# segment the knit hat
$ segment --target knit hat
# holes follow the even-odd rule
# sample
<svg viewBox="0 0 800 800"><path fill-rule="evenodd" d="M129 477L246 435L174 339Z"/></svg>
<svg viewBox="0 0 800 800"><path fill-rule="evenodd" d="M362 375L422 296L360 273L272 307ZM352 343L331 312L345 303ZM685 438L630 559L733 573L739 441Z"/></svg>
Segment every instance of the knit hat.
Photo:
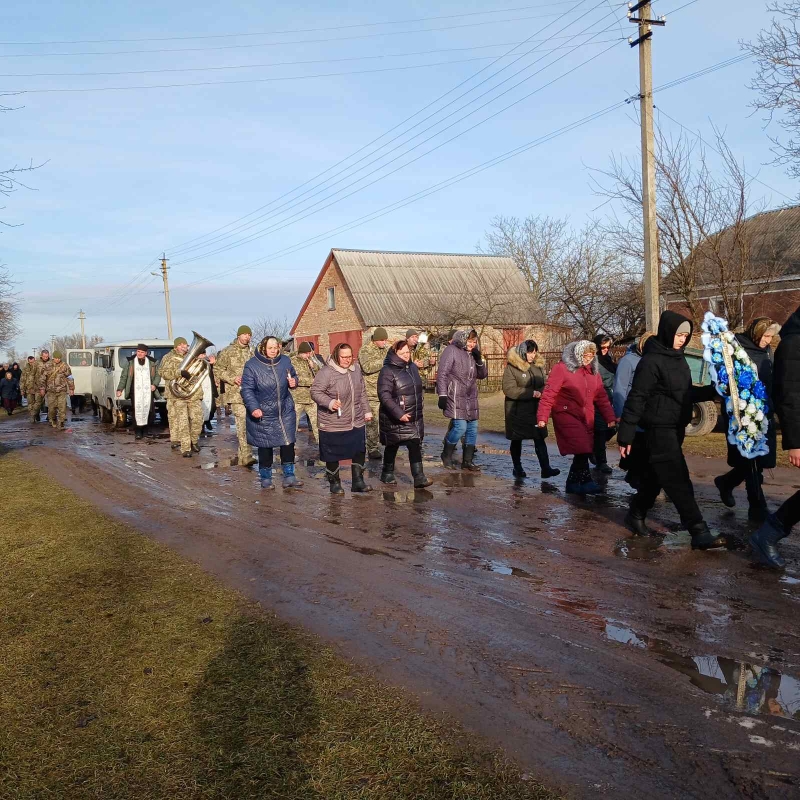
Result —
<svg viewBox="0 0 800 800"><path fill-rule="evenodd" d="M385 328L381 327L377 327L373 333L371 339L373 342L382 341L388 340L388 334Z"/></svg>
<svg viewBox="0 0 800 800"><path fill-rule="evenodd" d="M416 330L411 328L406 331L405 338L408 339L413 336L416 336L420 333Z"/></svg>
<svg viewBox="0 0 800 800"><path fill-rule="evenodd" d="M174 341L174 346L176 349L179 345L184 344L188 344L188 341L183 337L177 337Z"/></svg>
<svg viewBox="0 0 800 800"><path fill-rule="evenodd" d="M690 335L692 331L692 325L690 321L686 320L679 325L676 331L676 334L685 334Z"/></svg>
<svg viewBox="0 0 800 800"><path fill-rule="evenodd" d="M62 359L62 357L63 357L61 352L56 350L55 352L54 350L53 357L55 359Z"/></svg>
<svg viewBox="0 0 800 800"><path fill-rule="evenodd" d="M298 352L302 354L305 353L309 353L313 352L311 345L307 342L303 341L305 342L300 343L298 348Z"/></svg>
<svg viewBox="0 0 800 800"><path fill-rule="evenodd" d="M137 344L136 349L137 351L141 351L148 352L149 348L146 344L141 343Z"/></svg>
<svg viewBox="0 0 800 800"><path fill-rule="evenodd" d="M241 325L237 331L237 337L243 335L248 334L252 335L252 331L250 327L246 325Z"/></svg>

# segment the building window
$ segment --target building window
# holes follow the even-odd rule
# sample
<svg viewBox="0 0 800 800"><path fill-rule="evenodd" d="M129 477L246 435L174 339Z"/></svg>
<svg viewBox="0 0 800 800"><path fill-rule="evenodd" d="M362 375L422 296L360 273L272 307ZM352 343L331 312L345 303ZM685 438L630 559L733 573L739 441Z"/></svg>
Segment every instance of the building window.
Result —
<svg viewBox="0 0 800 800"><path fill-rule="evenodd" d="M335 292L335 287L331 287L327 289L327 306L328 310L332 311L336 309Z"/></svg>

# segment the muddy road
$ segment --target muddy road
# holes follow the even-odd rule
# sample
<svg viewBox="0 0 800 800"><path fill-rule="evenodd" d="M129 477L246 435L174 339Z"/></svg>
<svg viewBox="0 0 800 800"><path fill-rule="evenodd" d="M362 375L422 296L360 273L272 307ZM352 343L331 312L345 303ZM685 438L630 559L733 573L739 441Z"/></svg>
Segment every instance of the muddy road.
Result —
<svg viewBox="0 0 800 800"><path fill-rule="evenodd" d="M632 540L621 526L629 489L616 469L605 497L574 499L563 494L567 459L552 456L562 475L542 483L533 464L525 483L514 486L504 438L481 435L483 475L448 473L437 467L440 435L431 430L426 447L426 469L435 482L429 490L413 491L403 454L398 461L398 488L383 492L372 467L372 495L332 498L303 432L298 437L302 491L261 491L256 472L227 466L236 448L232 421L221 419L214 436L201 440L202 453L190 460L177 457L163 437L136 442L129 432L113 432L87 415L60 433L19 416L0 425L0 444L14 447L69 488L194 561L288 620L306 626L385 679L412 690L430 710L448 712L546 781L575 797L682 798L798 798L800 794L800 552L797 536L783 543L789 567L782 575L751 568L745 552L693 553L669 503L657 505L652 522L668 532L663 542ZM711 479L724 468L719 460L694 459L696 487L710 524L743 537L750 531L743 492L734 511L717 502ZM764 486L772 505L795 490L800 474L777 469Z"/></svg>

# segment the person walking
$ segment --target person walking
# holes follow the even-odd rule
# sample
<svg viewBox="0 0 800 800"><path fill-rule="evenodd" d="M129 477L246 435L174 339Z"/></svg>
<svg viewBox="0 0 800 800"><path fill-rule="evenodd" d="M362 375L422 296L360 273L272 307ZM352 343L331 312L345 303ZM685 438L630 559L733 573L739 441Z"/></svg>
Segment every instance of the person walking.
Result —
<svg viewBox="0 0 800 800"><path fill-rule="evenodd" d="M427 387L428 376L433 364L433 360L430 348L428 346L428 335L424 332L420 333L414 329L407 329L405 338L408 343L411 353L411 361L418 367L423 384L423 388Z"/></svg>
<svg viewBox="0 0 800 800"><path fill-rule="evenodd" d="M425 488L433 482L425 476L423 467L422 444L424 437L424 392L421 375L417 366L412 360L412 350L407 340L400 340L390 348L378 379L380 441L384 448L381 482L392 485L397 483L395 475L395 460L399 448L402 444L408 448L410 468L413 479L414 488Z"/></svg>
<svg viewBox="0 0 800 800"><path fill-rule="evenodd" d="M142 439L152 418L154 409L158 383L160 379L156 360L148 355L149 349L146 344L138 343L134 354L127 359L127 366L123 369L116 391L116 398L130 400L135 432L135 439Z"/></svg>
<svg viewBox="0 0 800 800"><path fill-rule="evenodd" d="M307 415L309 430L315 441L318 442L317 406L311 396L310 389L317 374L322 366L314 354L311 344L307 342L301 342L296 353L291 356L292 363L298 378L298 384L294 394L294 398L298 424L303 414Z"/></svg>
<svg viewBox="0 0 800 800"><path fill-rule="evenodd" d="M560 475L560 470L551 467L546 443L547 429L538 427L537 418L539 403L546 381L544 362L539 356L537 343L533 340L527 340L508 350L506 365L502 380L502 387L505 397L505 434L510 443L510 450L513 466L513 475L517 479L528 477L521 463L522 444L523 440L533 440L534 448L539 462L542 480Z"/></svg>
<svg viewBox="0 0 800 800"><path fill-rule="evenodd" d="M686 426L691 420L693 403L712 400L717 395L714 386L694 387L690 369L683 352L691 337L693 324L689 319L668 309L660 315L657 335L648 340L641 360L636 369L632 386L625 403L617 436L620 453L623 457L629 456L638 428L642 429L640 458L644 466L638 491L631 500L625 523L635 535L651 535L644 521L662 488L679 513L682 524L690 533L692 549L704 550L727 546L725 538L710 531L697 504L682 447Z"/></svg>
<svg viewBox="0 0 800 800"><path fill-rule="evenodd" d="M181 377L188 379L189 373L180 369L183 359L189 350L189 345L185 337L176 337L173 349L163 356L158 368L161 375L165 382L165 395L167 400L170 434L173 449L180 449L183 458L191 458L193 453L200 453L199 440L203 425L202 397L199 388L188 398L183 398L174 394L171 388L171 382Z"/></svg>
<svg viewBox="0 0 800 800"><path fill-rule="evenodd" d="M366 424L373 419L364 378L359 365L355 361L352 346L341 342L334 349L327 363L316 376L311 387L311 395L318 408L320 459L325 462L331 494L343 495L340 474L340 461L350 459L352 463L352 493L372 492L372 486L366 484L363 477L366 457Z"/></svg>
<svg viewBox="0 0 800 800"><path fill-rule="evenodd" d="M610 351L613 341L612 337L605 335L599 335L592 339L597 349L598 372L609 400L611 402L615 374L617 370L617 365ZM592 460L597 470L603 474L612 474L612 468L608 465L606 444L613 435L613 431L609 432L609 427L601 415L595 414L594 431L594 440Z"/></svg>
<svg viewBox="0 0 800 800"><path fill-rule="evenodd" d="M32 425L40 422L40 413L44 403L44 394L41 390L42 379L44 371L50 367L47 366L51 363L49 350L43 349L40 353L39 358L34 360L26 379L26 390L28 394L30 421Z"/></svg>
<svg viewBox="0 0 800 800"><path fill-rule="evenodd" d="M3 407L6 411L7 415L11 416L17 405L19 393L19 381L15 379L10 369L0 378L0 398Z"/></svg>
<svg viewBox="0 0 800 800"><path fill-rule="evenodd" d="M17 399L17 405L22 405L22 392L20 386L21 381L22 377L22 370L20 367L19 363L15 361L11 366L10 371L13 379L17 381L18 390Z"/></svg>
<svg viewBox="0 0 800 800"><path fill-rule="evenodd" d="M769 451L766 455L751 459L743 457L737 447L727 441L727 463L732 469L724 475L716 477L714 481L724 505L730 508L735 507L734 489L744 482L748 501L748 518L754 521L763 522L769 512L762 488L764 469L774 469L776 465L777 438L772 407L773 357L771 346L773 338L781 327L768 317L761 317L752 321L744 333L736 334L736 339L749 357L766 391L768 427L767 440ZM728 427L728 416L724 401L721 405L727 433Z"/></svg>
<svg viewBox="0 0 800 800"><path fill-rule="evenodd" d="M254 356L245 364L241 381L241 397L247 412L246 430L248 443L258 448L258 459L261 488L273 489L272 481L274 448L279 446L283 475L282 488L287 489L301 487L304 483L295 476L296 412L291 392L297 385L297 375L288 356L281 353L281 341L273 336L267 336L261 341Z"/></svg>
<svg viewBox="0 0 800 800"><path fill-rule="evenodd" d="M479 410L477 381L488 377L488 367L481 354L476 330L460 330L455 332L450 342L444 350L439 361L437 380L438 405L445 417L452 420L452 424L445 438L443 451L441 457L444 466L449 469L458 468L454 458L454 453L459 440L464 435L464 447L461 468L470 471L480 471L480 467L474 463L478 428Z"/></svg>
<svg viewBox="0 0 800 800"><path fill-rule="evenodd" d="M379 430L378 423L379 403L377 385L379 373L383 366L389 345L388 334L385 328L378 326L373 333L370 341L360 351L358 355L358 363L364 378L370 405L371 421L366 424L367 450L370 459L381 459L381 453L379 442Z"/></svg>
<svg viewBox="0 0 800 800"><path fill-rule="evenodd" d="M64 430L66 421L67 395L74 395L74 383L70 367L62 359L61 351L54 351L53 359L46 364L41 373L39 387L41 397L46 397L48 412L48 418L52 427Z"/></svg>
<svg viewBox="0 0 800 800"><path fill-rule="evenodd" d="M228 405L234 417L238 444L237 455L230 464L248 468L256 462L247 438L247 414L240 390L245 364L253 357L254 351L251 345L252 332L249 326L243 325L237 329L236 338L218 354L215 365L215 376L224 386L224 399L219 402L227 411Z"/></svg>
<svg viewBox="0 0 800 800"><path fill-rule="evenodd" d="M23 398L27 401L29 413L31 413L33 404L38 394L35 382L36 360L34 356L28 356L25 365L22 369L20 380L20 391Z"/></svg>
<svg viewBox="0 0 800 800"><path fill-rule="evenodd" d="M781 424L782 448L787 450L791 467L800 468L800 306L780 329L780 342L775 352L772 380L772 403ZM791 534L793 526L800 520L800 491L797 491L782 504L775 513L768 514L763 524L749 539L754 560L762 565L775 569L784 569L785 562L776 545L783 539Z"/></svg>
<svg viewBox="0 0 800 800"><path fill-rule="evenodd" d="M609 427L614 428L616 421L613 410L599 373L596 345L592 341L582 340L570 343L563 349L561 361L554 366L546 382L537 413L537 425L544 429L552 412L557 444L560 454L574 456L566 482L566 493L583 495L600 493L603 489L592 479L589 469L589 458L594 448L594 421L597 407Z"/></svg>

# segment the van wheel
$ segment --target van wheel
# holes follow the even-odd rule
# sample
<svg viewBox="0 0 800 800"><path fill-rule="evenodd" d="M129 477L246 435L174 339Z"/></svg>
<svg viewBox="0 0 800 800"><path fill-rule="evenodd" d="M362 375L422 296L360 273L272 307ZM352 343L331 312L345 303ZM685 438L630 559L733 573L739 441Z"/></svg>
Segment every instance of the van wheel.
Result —
<svg viewBox="0 0 800 800"><path fill-rule="evenodd" d="M693 404L693 409L692 418L686 429L686 436L697 436L709 434L713 431L717 424L718 412L717 405L712 401Z"/></svg>
<svg viewBox="0 0 800 800"><path fill-rule="evenodd" d="M110 409L105 406L99 406L100 422L107 424L113 422L113 417L111 409Z"/></svg>

